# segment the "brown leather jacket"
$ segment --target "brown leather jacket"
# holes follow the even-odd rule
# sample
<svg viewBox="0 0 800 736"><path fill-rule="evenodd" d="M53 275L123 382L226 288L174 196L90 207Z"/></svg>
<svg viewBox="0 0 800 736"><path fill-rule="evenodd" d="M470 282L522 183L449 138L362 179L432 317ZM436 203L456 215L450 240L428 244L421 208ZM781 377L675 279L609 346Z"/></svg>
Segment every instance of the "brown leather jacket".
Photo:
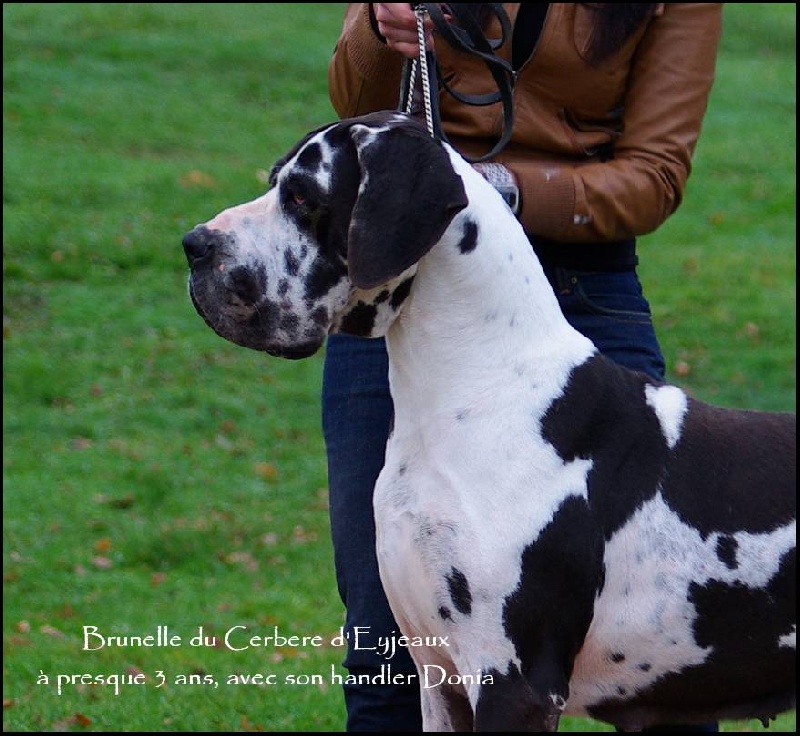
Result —
<svg viewBox="0 0 800 736"><path fill-rule="evenodd" d="M565 243L621 240L656 230L680 204L714 78L717 49L722 27L722 4L690 3L662 4L614 55L594 67L584 58L592 29L592 3L550 4L538 43L518 72L514 92L514 124L512 141L497 158L515 173L521 192L522 207L519 217L529 233ZM341 118L398 106L403 57L388 48L374 33L369 18L369 4L349 4L329 69L330 99ZM456 148L472 156L490 151L502 128L502 106L466 106L443 93L440 104L443 128ZM442 40L436 46L437 57L450 86L469 95L497 90L484 64L475 57L454 51ZM504 5L513 24L519 4ZM613 158L605 161L597 152L613 148ZM497 52L510 60L510 41ZM499 30L490 27L488 37L499 37Z"/></svg>

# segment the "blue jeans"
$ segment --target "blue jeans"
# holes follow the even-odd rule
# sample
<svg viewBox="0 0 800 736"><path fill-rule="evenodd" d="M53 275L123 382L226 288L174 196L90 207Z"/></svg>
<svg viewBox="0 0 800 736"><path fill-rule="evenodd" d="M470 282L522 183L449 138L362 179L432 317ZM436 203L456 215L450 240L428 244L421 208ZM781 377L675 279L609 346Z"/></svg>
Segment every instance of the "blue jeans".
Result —
<svg viewBox="0 0 800 736"><path fill-rule="evenodd" d="M345 631L363 626L357 649L353 636L343 664L352 675L376 674L387 661L372 649L378 636L400 635L380 583L375 548L375 534L372 503L373 486L381 469L393 411L388 382L388 361L384 340L333 335L328 339L323 378L322 419L328 458L330 513L337 583L346 609ZM620 363L663 381L666 368L650 318L650 310L635 271L609 272L581 272L558 268L545 270L567 318L574 327L594 341L600 351ZM421 731L419 685L344 685L348 731ZM390 661L393 674L414 674L416 670L407 649L399 649ZM690 731L718 730L714 727L692 727Z"/></svg>

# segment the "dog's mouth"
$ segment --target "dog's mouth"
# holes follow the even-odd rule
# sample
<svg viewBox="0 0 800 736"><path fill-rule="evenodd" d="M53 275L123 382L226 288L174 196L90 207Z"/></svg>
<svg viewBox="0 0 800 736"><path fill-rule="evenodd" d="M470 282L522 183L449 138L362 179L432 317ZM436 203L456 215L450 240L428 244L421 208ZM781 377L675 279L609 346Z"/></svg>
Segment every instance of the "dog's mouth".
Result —
<svg viewBox="0 0 800 736"><path fill-rule="evenodd" d="M293 360L300 360L311 356L319 350L326 335L321 331L313 330L314 335L298 335L300 319L263 297L257 301L245 301L239 293L228 288L217 279L209 279L208 275L202 272L193 271L189 280L189 294L194 308L208 326L220 337L238 346L266 353L274 357Z"/></svg>
<svg viewBox="0 0 800 736"><path fill-rule="evenodd" d="M301 360L312 356L318 351L321 345L316 343L299 346L272 348L266 348L265 351L270 355L277 358L292 360Z"/></svg>

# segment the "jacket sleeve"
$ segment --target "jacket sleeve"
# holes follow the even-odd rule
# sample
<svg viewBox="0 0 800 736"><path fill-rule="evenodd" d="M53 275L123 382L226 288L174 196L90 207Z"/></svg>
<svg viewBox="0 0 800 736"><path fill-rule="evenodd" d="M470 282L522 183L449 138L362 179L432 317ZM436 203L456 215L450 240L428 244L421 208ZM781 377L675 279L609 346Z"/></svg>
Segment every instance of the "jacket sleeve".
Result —
<svg viewBox="0 0 800 736"><path fill-rule="evenodd" d="M569 165L516 161L504 161L518 178L522 201L521 220L529 232L564 242L608 241L646 234L658 228L679 206L691 168L691 160L700 131L714 77L718 43L721 32L721 4L703 3L665 4L662 13L653 18L636 51L624 101L623 130L616 143L613 160Z"/></svg>
<svg viewBox="0 0 800 736"><path fill-rule="evenodd" d="M404 59L401 55L389 49L372 28L369 13L369 3L350 3L346 10L341 34L336 44L328 71L329 95L334 109L341 118L350 117L380 110L397 108L400 96L400 88Z"/></svg>

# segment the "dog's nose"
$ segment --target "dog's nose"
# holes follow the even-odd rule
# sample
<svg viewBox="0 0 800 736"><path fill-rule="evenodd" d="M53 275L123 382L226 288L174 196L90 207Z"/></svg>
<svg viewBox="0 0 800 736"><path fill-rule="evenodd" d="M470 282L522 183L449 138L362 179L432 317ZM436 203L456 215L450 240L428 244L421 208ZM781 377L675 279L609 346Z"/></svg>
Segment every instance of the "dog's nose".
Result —
<svg viewBox="0 0 800 736"><path fill-rule="evenodd" d="M185 253L190 265L193 266L211 257L215 248L219 244L221 237L221 233L210 230L204 226L198 226L184 236L182 243Z"/></svg>

